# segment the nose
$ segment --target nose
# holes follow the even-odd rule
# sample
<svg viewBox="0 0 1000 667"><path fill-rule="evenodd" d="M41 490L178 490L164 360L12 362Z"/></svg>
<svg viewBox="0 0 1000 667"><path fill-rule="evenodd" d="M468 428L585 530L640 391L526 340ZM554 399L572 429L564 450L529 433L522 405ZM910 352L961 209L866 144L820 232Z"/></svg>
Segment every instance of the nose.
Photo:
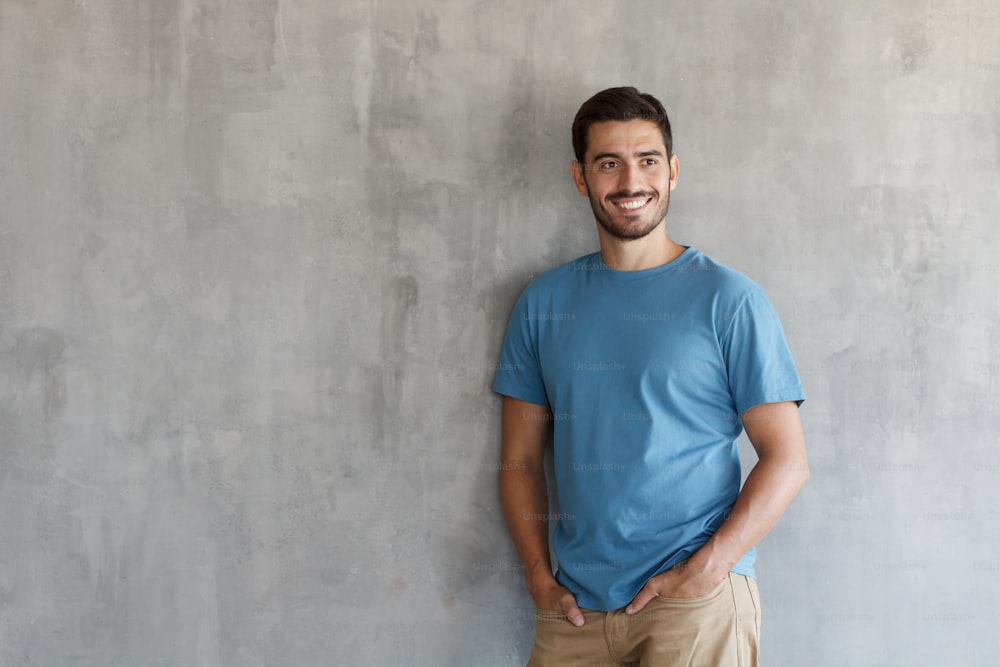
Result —
<svg viewBox="0 0 1000 667"><path fill-rule="evenodd" d="M636 192L642 189L642 185L641 172L637 165L629 164L624 164L619 173L619 181L618 185L620 190L631 193Z"/></svg>

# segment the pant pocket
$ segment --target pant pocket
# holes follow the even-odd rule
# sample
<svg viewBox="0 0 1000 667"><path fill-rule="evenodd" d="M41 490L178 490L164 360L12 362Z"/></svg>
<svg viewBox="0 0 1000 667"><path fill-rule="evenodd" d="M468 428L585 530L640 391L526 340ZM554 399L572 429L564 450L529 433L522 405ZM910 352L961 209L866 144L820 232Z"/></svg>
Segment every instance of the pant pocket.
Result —
<svg viewBox="0 0 1000 667"><path fill-rule="evenodd" d="M676 598L664 596L656 596L652 601L658 601L669 604L686 605L695 605L711 601L725 594L729 586L729 576L727 575L714 589L705 595L688 598Z"/></svg>
<svg viewBox="0 0 1000 667"><path fill-rule="evenodd" d="M551 610L536 608L535 615L536 620L547 621L564 620L568 621L563 611Z"/></svg>

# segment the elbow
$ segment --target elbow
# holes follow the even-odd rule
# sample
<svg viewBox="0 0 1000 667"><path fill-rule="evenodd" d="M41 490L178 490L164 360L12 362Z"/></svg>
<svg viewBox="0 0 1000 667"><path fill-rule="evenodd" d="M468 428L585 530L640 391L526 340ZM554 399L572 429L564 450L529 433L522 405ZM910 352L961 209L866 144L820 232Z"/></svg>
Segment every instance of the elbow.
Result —
<svg viewBox="0 0 1000 667"><path fill-rule="evenodd" d="M512 461L502 461L499 465L499 476L502 478L506 476L515 476L519 474L523 474L532 470L536 467L526 461L514 460Z"/></svg>
<svg viewBox="0 0 1000 667"><path fill-rule="evenodd" d="M529 459L522 459L518 460L505 460L500 463L497 475L501 493L511 489L515 490L520 489L526 485L533 486L546 484L546 473L542 462Z"/></svg>
<svg viewBox="0 0 1000 667"><path fill-rule="evenodd" d="M810 478L810 471L807 459L803 456L787 456L782 458L769 459L767 465L769 465L774 474L783 481L783 483L789 487L794 487L796 491L804 486ZM760 460L763 464L764 459Z"/></svg>
<svg viewBox="0 0 1000 667"><path fill-rule="evenodd" d="M540 475L544 478L544 472L542 467L523 460L513 460L509 461L501 461L498 468L498 483L502 490L508 485L516 485L522 483L522 480L529 479L534 479Z"/></svg>
<svg viewBox="0 0 1000 667"><path fill-rule="evenodd" d="M804 457L796 466L798 473L798 487L801 489L809 480L811 476L808 462Z"/></svg>

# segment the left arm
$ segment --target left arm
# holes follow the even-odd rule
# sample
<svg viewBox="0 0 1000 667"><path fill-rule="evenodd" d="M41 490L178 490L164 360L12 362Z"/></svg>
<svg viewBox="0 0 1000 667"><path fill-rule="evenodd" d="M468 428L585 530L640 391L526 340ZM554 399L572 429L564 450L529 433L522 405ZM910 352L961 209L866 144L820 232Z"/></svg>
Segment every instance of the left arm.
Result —
<svg viewBox="0 0 1000 667"><path fill-rule="evenodd" d="M693 554L684 567L673 569L651 578L628 607L628 613L637 613L655 596L687 598L708 594L718 585L736 563L771 530L809 477L804 433L795 401L759 404L742 414L743 426L758 456L758 461L748 476L728 518L706 544Z"/></svg>

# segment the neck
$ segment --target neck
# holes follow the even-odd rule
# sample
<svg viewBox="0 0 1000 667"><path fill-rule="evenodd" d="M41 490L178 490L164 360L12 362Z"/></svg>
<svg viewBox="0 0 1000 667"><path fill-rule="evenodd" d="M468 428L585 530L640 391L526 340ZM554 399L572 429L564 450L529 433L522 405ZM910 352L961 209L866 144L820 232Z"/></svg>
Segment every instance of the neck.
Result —
<svg viewBox="0 0 1000 667"><path fill-rule="evenodd" d="M619 271L631 272L657 267L671 262L682 254L686 248L671 239L662 229L655 229L643 239L625 241L612 236L598 225L602 259L609 268Z"/></svg>

